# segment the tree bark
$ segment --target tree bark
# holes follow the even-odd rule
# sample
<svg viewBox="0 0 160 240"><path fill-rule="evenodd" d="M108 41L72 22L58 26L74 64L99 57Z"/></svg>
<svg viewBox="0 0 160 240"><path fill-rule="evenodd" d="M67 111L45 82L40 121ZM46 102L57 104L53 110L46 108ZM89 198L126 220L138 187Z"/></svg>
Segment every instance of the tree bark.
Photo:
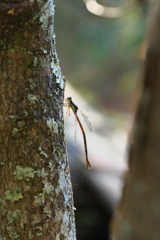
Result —
<svg viewBox="0 0 160 240"><path fill-rule="evenodd" d="M59 64L55 48L54 17L55 8L53 0L22 1L2 1L0 4L0 184L0 233L3 240L19 239L18 240L29 239L58 240L62 239L75 240L75 229L73 203L70 175L66 153L66 148L64 132L63 113L64 81Z"/></svg>
<svg viewBox="0 0 160 240"><path fill-rule="evenodd" d="M121 203L117 212L113 226L113 240L160 240L160 229L159 225L160 221L160 189L159 185L160 177L160 113L160 23L160 1L154 1L153 20L150 29L149 34L148 47L144 69L142 95L135 119L133 134L133 140L131 144L131 148L129 158L129 162L130 170L127 176Z"/></svg>

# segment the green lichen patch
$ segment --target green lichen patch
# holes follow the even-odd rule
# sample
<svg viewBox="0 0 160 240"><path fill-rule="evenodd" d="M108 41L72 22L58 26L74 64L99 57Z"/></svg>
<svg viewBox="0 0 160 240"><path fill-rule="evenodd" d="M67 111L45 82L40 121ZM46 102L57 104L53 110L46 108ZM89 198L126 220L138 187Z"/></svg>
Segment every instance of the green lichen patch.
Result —
<svg viewBox="0 0 160 240"><path fill-rule="evenodd" d="M13 164L12 162L9 162L9 167L12 168Z"/></svg>
<svg viewBox="0 0 160 240"><path fill-rule="evenodd" d="M18 201L23 198L23 196L21 192L21 189L17 187L18 188L11 190L7 190L5 193L6 198L5 196L6 201L7 200L10 200L12 202Z"/></svg>
<svg viewBox="0 0 160 240"><path fill-rule="evenodd" d="M24 192L26 192L30 190L31 188L31 186L29 185L27 185L23 187Z"/></svg>
<svg viewBox="0 0 160 240"><path fill-rule="evenodd" d="M45 208L44 207L44 212L46 216L46 217L50 218L52 216L53 212L52 210L48 210Z"/></svg>
<svg viewBox="0 0 160 240"><path fill-rule="evenodd" d="M7 78L8 76L7 72L5 71L2 73L4 78Z"/></svg>
<svg viewBox="0 0 160 240"><path fill-rule="evenodd" d="M60 235L58 234L56 234L56 236L55 240L60 240Z"/></svg>
<svg viewBox="0 0 160 240"><path fill-rule="evenodd" d="M12 135L15 136L16 136L19 131L19 129L18 128L14 128L12 131Z"/></svg>
<svg viewBox="0 0 160 240"><path fill-rule="evenodd" d="M34 196L34 203L35 207L37 205L44 205L45 199L43 194L41 193L36 196Z"/></svg>
<svg viewBox="0 0 160 240"><path fill-rule="evenodd" d="M4 40L0 39L0 49L3 49L4 45Z"/></svg>
<svg viewBox="0 0 160 240"><path fill-rule="evenodd" d="M48 176L48 171L47 173L43 167L41 170L36 171L37 176L40 177L44 178L44 177Z"/></svg>
<svg viewBox="0 0 160 240"><path fill-rule="evenodd" d="M19 220L20 216L20 210L17 209L16 211L8 211L7 215L7 219L9 224L12 224Z"/></svg>
<svg viewBox="0 0 160 240"><path fill-rule="evenodd" d="M19 238L19 234L18 233L15 229L16 228L9 226L11 227L8 227L6 228L8 233L9 239L18 239Z"/></svg>
<svg viewBox="0 0 160 240"><path fill-rule="evenodd" d="M6 207L6 200L2 198L0 198L0 206L1 216L5 216L6 214L6 210L7 212Z"/></svg>
<svg viewBox="0 0 160 240"><path fill-rule="evenodd" d="M18 121L18 124L16 129L15 127L12 131L12 136L15 136L19 133L20 129L21 128L25 126L23 125L27 124L23 121ZM16 122L16 118L12 117L11 119L14 124Z"/></svg>
<svg viewBox="0 0 160 240"><path fill-rule="evenodd" d="M30 239L34 239L34 234L33 234L31 229L29 229L28 238Z"/></svg>
<svg viewBox="0 0 160 240"><path fill-rule="evenodd" d="M28 182L29 181L34 178L35 172L33 168L29 167L27 167L17 166L15 171L12 173L14 174L16 179L21 180L23 179Z"/></svg>
<svg viewBox="0 0 160 240"><path fill-rule="evenodd" d="M53 197L54 195L54 189L53 185L49 183L45 183L42 193L37 194L39 195L34 196L34 205L44 205L45 201L47 197Z"/></svg>
<svg viewBox="0 0 160 240"><path fill-rule="evenodd" d="M9 50L11 53L15 53L15 49L14 48L10 48Z"/></svg>
<svg viewBox="0 0 160 240"><path fill-rule="evenodd" d="M18 124L19 129L20 128L24 127L25 124L27 124L23 121L19 121Z"/></svg>
<svg viewBox="0 0 160 240"><path fill-rule="evenodd" d="M29 80L31 90L33 90L36 86L36 84L33 79L28 79L28 82Z"/></svg>
<svg viewBox="0 0 160 240"><path fill-rule="evenodd" d="M43 190L44 197L45 196L54 196L54 189L53 185L49 183L45 183Z"/></svg>
<svg viewBox="0 0 160 240"><path fill-rule="evenodd" d="M33 62L33 66L34 68L38 68L39 64L38 62L38 58L36 57L34 57Z"/></svg>
<svg viewBox="0 0 160 240"><path fill-rule="evenodd" d="M3 166L4 164L4 162L0 161L0 165Z"/></svg>
<svg viewBox="0 0 160 240"><path fill-rule="evenodd" d="M32 94L28 94L28 98L30 102L30 103L35 104L37 103L35 102L38 102L37 96Z"/></svg>
<svg viewBox="0 0 160 240"><path fill-rule="evenodd" d="M36 226L36 236L42 236L42 226Z"/></svg>

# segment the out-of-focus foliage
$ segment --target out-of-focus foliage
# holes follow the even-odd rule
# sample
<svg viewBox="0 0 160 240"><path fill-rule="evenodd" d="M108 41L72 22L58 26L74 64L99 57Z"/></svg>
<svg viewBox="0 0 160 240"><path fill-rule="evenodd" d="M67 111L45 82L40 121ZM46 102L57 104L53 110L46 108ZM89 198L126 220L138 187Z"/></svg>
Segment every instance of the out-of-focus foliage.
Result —
<svg viewBox="0 0 160 240"><path fill-rule="evenodd" d="M138 76L138 67L140 64L140 60L138 55L139 47L142 42L145 28L143 12L140 8L136 11L134 11L125 17L117 19L110 19L98 17L90 13L86 10L84 2L79 0L68 0L66 1L56 1L57 8L55 21L57 41L57 49L63 73L67 79L69 81L93 104L116 109L127 110L130 108L130 99L137 82ZM119 3L124 2L125 1L114 1Z"/></svg>

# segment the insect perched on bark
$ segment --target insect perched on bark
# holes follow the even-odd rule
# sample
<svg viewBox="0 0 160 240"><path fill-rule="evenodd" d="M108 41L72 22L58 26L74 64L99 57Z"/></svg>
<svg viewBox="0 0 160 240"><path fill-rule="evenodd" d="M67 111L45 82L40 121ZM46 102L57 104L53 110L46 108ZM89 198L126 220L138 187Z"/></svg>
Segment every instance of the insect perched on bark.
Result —
<svg viewBox="0 0 160 240"><path fill-rule="evenodd" d="M71 97L69 97L64 101L66 101L68 109L67 110L68 116L70 113L70 108L71 108L78 123L82 133L83 137L85 151L86 161L86 165L88 169L91 169L91 164L88 159L87 141L86 138L85 132L79 118L77 114L78 109L79 110L78 108L73 102ZM91 123L90 123L88 119L83 113L82 111L82 115L84 119L84 120L88 127L89 127L90 131L92 131Z"/></svg>

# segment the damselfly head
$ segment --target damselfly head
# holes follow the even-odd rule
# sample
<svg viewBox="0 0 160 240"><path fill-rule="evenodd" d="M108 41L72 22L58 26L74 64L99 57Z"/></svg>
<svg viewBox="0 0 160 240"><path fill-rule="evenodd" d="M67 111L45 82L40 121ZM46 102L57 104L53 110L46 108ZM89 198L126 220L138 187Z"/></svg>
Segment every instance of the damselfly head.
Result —
<svg viewBox="0 0 160 240"><path fill-rule="evenodd" d="M73 101L72 100L72 97L67 97L66 101L69 102Z"/></svg>
<svg viewBox="0 0 160 240"><path fill-rule="evenodd" d="M72 100L72 97L67 97L67 100L70 101Z"/></svg>
<svg viewBox="0 0 160 240"><path fill-rule="evenodd" d="M70 104L72 102L72 98L70 97L68 97L64 100L68 103L66 104Z"/></svg>

